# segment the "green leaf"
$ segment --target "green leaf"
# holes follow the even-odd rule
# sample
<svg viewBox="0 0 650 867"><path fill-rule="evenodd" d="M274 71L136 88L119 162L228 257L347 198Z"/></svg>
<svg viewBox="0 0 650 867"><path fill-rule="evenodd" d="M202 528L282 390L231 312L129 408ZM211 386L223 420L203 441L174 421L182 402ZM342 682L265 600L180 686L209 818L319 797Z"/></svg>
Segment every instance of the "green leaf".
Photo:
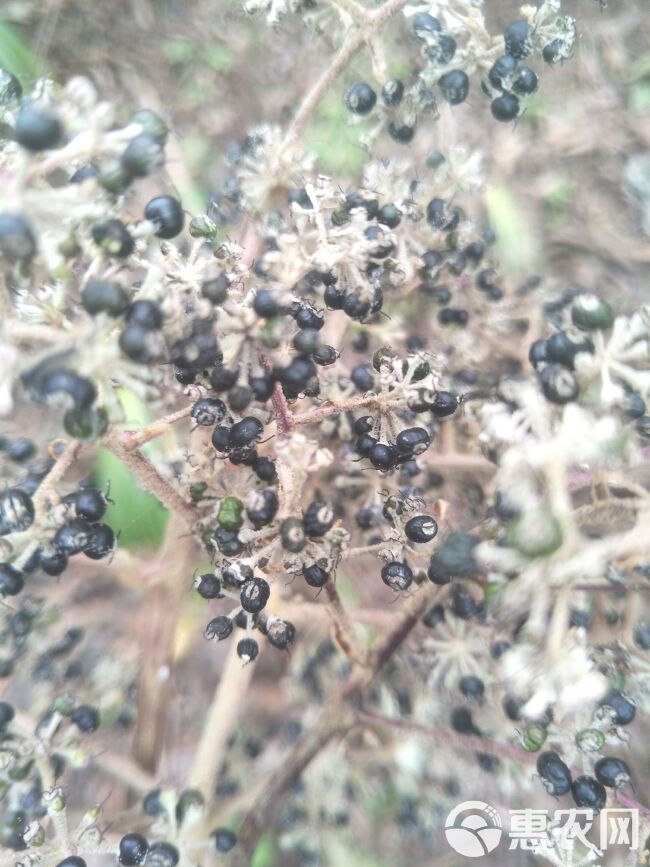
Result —
<svg viewBox="0 0 650 867"><path fill-rule="evenodd" d="M250 867L275 867L277 862L276 853L275 836L270 833L266 833L261 839L256 848L250 863Z"/></svg>
<svg viewBox="0 0 650 867"><path fill-rule="evenodd" d="M186 63L194 57L195 53L195 47L191 41L184 39L179 38L175 39L169 39L164 41L161 46L163 54L168 61L173 64L181 64Z"/></svg>
<svg viewBox="0 0 650 867"><path fill-rule="evenodd" d="M484 598L486 602L490 602L495 598L499 596L506 586L505 582L489 582L484 588Z"/></svg>
<svg viewBox="0 0 650 867"><path fill-rule="evenodd" d="M359 140L364 130L370 126L368 120L355 126L348 123L349 113L345 107L341 93L336 88L322 101L317 115L308 126L305 135L307 149L315 153L323 170L334 175L358 175L366 159L366 153L359 144Z"/></svg>
<svg viewBox="0 0 650 867"><path fill-rule="evenodd" d="M630 64L628 70L628 77L630 81L638 81L644 78L650 77L650 52L645 52L634 59Z"/></svg>
<svg viewBox="0 0 650 867"><path fill-rule="evenodd" d="M637 84L631 88L629 101L631 111L637 114L645 114L650 113L650 83L644 81Z"/></svg>
<svg viewBox="0 0 650 867"><path fill-rule="evenodd" d="M573 188L569 179L566 175L562 174L555 177L555 184L549 190L544 199L544 203L546 212L546 220L548 224L557 225L566 220L567 212L567 208L571 200L573 192Z"/></svg>
<svg viewBox="0 0 650 867"><path fill-rule="evenodd" d="M496 245L498 257L502 264L504 272L527 276L538 270L540 252L532 228L528 224L524 213L512 193L504 186L494 186L487 189L485 198L491 227L496 231L497 238Z"/></svg>
<svg viewBox="0 0 650 867"><path fill-rule="evenodd" d="M214 44L204 50L203 55L204 62L213 69L218 72L226 72L231 68L234 56L232 50L225 45L221 44Z"/></svg>
<svg viewBox="0 0 650 867"><path fill-rule="evenodd" d="M39 61L14 27L7 22L0 20L0 68L10 72L19 79L24 88L28 87L42 72Z"/></svg>

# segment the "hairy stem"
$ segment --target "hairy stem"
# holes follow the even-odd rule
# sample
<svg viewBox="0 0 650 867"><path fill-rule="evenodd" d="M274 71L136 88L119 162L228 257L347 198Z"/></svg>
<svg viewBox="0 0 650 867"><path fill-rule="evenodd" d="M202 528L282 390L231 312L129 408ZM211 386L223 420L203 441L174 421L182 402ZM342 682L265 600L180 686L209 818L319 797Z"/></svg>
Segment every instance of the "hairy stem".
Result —
<svg viewBox="0 0 650 867"><path fill-rule="evenodd" d="M33 501L36 514L40 516L51 500L58 502L59 498L55 490L56 485L62 480L72 465L78 459L84 444L77 442L68 443L60 455L59 455L47 476L41 484L34 496Z"/></svg>
<svg viewBox="0 0 650 867"><path fill-rule="evenodd" d="M295 423L295 418L288 406L280 383L276 383L273 393L272 400L277 428L279 436L285 436L291 430Z"/></svg>
<svg viewBox="0 0 650 867"><path fill-rule="evenodd" d="M378 408L385 406L382 402L382 397L374 394L337 402L326 402L321 406L316 409L293 416L292 420L294 425L304 425L316 423L330 416L353 411L368 407ZM393 401L395 406L399 405L399 401Z"/></svg>
<svg viewBox="0 0 650 867"><path fill-rule="evenodd" d="M190 528L198 518L198 513L192 505L186 502L170 483L163 477L149 460L139 451L128 451L121 440L121 435L115 432L105 437L102 444L118 458L134 475L145 489L157 497L161 504L174 513L181 517Z"/></svg>
<svg viewBox="0 0 650 867"><path fill-rule="evenodd" d="M171 426L189 417L191 412L191 406L189 406L161 418L141 429L136 431L125 431L122 435L124 449L129 452L134 450L146 443L168 432Z"/></svg>
<svg viewBox="0 0 650 867"><path fill-rule="evenodd" d="M378 553L384 549L390 544L390 540L387 539L380 542L365 546L361 546L347 549L342 552L341 556L341 560L345 560L352 559L357 557L373 555Z"/></svg>

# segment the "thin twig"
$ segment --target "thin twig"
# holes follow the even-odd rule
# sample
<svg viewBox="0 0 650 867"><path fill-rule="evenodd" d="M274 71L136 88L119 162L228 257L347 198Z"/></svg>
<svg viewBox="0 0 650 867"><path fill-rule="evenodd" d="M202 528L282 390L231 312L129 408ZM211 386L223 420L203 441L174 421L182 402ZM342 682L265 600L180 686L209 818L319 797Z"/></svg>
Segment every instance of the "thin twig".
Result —
<svg viewBox="0 0 650 867"><path fill-rule="evenodd" d="M315 409L299 414L294 414L292 419L293 425L306 425L318 422L330 416L369 407L379 408L381 398L376 395L367 395L362 397L336 402L327 402Z"/></svg>
<svg viewBox="0 0 650 867"><path fill-rule="evenodd" d="M308 93L302 103L288 130L285 140L285 145L299 137L323 97L330 87L349 64L368 38L367 29L354 28L346 37L341 47L330 65L325 70Z"/></svg>
<svg viewBox="0 0 650 867"><path fill-rule="evenodd" d="M70 341L74 340L75 336L59 329L51 326L34 323L25 323L13 318L6 321L4 328L8 337L17 343L43 343L61 345L61 341L62 335L69 337Z"/></svg>
<svg viewBox="0 0 650 867"><path fill-rule="evenodd" d="M189 417L191 412L191 406L189 406L161 418L141 429L136 431L124 431L122 434L123 442L123 446L126 451L132 451L138 448L144 444L168 432L171 426Z"/></svg>
<svg viewBox="0 0 650 867"><path fill-rule="evenodd" d="M273 392L272 398L278 434L284 436L292 429L295 423L295 418L288 406L280 383L276 383Z"/></svg>
<svg viewBox="0 0 650 867"><path fill-rule="evenodd" d="M378 553L390 545L390 540L383 540L383 541L369 545L350 548L343 551L341 555L341 560L345 560L352 559L357 557L373 555Z"/></svg>
<svg viewBox="0 0 650 867"><path fill-rule="evenodd" d="M63 451L58 457L48 474L39 487L33 498L34 507L36 514L40 516L47 506L49 500L54 499L58 502L59 498L54 489L56 485L60 482L73 464L78 459L84 444L77 442L72 442L67 444Z"/></svg>
<svg viewBox="0 0 650 867"><path fill-rule="evenodd" d="M156 787L156 778L147 772L132 760L129 756L109 750L104 750L90 757L92 763L112 777L124 783L130 788L142 794L149 792Z"/></svg>

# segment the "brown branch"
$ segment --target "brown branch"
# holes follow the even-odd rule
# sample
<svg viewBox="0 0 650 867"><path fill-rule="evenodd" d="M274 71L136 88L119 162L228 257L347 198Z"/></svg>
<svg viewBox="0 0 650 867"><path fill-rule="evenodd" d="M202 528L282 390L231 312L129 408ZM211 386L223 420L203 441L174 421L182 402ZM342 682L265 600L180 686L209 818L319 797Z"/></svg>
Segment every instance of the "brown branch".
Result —
<svg viewBox="0 0 650 867"><path fill-rule="evenodd" d="M284 437L293 427L295 423L295 418L287 403L281 384L279 382L275 384L272 397L272 401L276 423L277 431L280 437ZM269 358L262 354L261 360L266 372L273 373L273 366Z"/></svg>
<svg viewBox="0 0 650 867"><path fill-rule="evenodd" d="M41 512L46 509L50 498L54 498L58 503L58 496L53 488L61 481L80 454L84 445L79 442L72 442L67 444L65 448L57 458L45 479L44 479L34 496L33 501L36 514L40 516Z"/></svg>
<svg viewBox="0 0 650 867"><path fill-rule="evenodd" d="M439 586L427 583L411 596L402 607L394 625L383 638L379 639L373 648L370 659L370 671L366 681L359 686L359 692L370 684L395 652L401 645L427 609L439 591Z"/></svg>
<svg viewBox="0 0 650 867"><path fill-rule="evenodd" d="M413 732L435 740L437 744L443 743L460 752L475 751L526 764L536 764L538 753L527 751L513 744L505 744L497 742L487 737L475 735L462 735L449 730L426 725L409 719L389 717L364 709L357 714L360 719L371 724ZM638 810L646 819L650 819L650 809L625 793L620 789L615 789L614 796L619 803L626 807Z"/></svg>
<svg viewBox="0 0 650 867"><path fill-rule="evenodd" d="M294 425L305 425L318 422L330 416L352 411L368 407L379 408L381 404L381 398L376 395L367 395L367 396L341 401L336 403L332 402L327 402L316 409L293 416L292 420Z"/></svg>
<svg viewBox="0 0 650 867"><path fill-rule="evenodd" d="M197 520L199 516L194 506L184 500L172 485L163 477L149 460L139 451L128 451L121 440L121 433L113 432L102 440L102 444L118 458L134 475L145 489L154 495L162 505L182 518L188 526L192 526Z"/></svg>
<svg viewBox="0 0 650 867"><path fill-rule="evenodd" d="M272 399L278 434L282 437L286 435L292 429L295 423L295 417L288 406L280 383L275 383Z"/></svg>
<svg viewBox="0 0 650 867"><path fill-rule="evenodd" d="M191 412L191 406L189 406L161 418L141 429L136 431L125 431L122 433L123 447L126 451L132 451L144 444L168 432L171 426L180 421L189 417Z"/></svg>
<svg viewBox="0 0 650 867"><path fill-rule="evenodd" d="M369 667L355 667L342 690L330 698L320 717L312 728L301 737L288 756L271 776L267 784L246 815L240 831L238 850L233 862L233 867L249 867L251 856L262 834L268 829L281 802L281 798L294 784L315 756L333 739L344 734L354 725L357 718L355 707L359 703L364 691L373 681L391 657L399 648L421 616L433 602L440 590L437 586L428 583L413 594L407 601L384 636L377 641L370 657Z"/></svg>
<svg viewBox="0 0 650 867"><path fill-rule="evenodd" d="M8 318L5 325L5 333L10 339L19 344L26 343L43 343L60 345L62 336L67 338L71 342L78 337L76 336L51 326L34 323L27 323L14 319Z"/></svg>
<svg viewBox="0 0 650 867"><path fill-rule="evenodd" d="M378 553L390 545L392 540L387 539L380 542L365 546L361 546L347 549L342 552L341 556L341 560L347 560L357 557L373 555Z"/></svg>
<svg viewBox="0 0 650 867"><path fill-rule="evenodd" d="M143 795L156 787L156 778L148 773L132 760L129 756L109 750L103 750L90 757L91 762L107 774L124 783L130 788Z"/></svg>
<svg viewBox="0 0 650 867"><path fill-rule="evenodd" d="M285 145L289 142L298 138L327 91L349 64L368 39L368 32L367 28L355 28L350 31L331 63L324 71L303 100L288 130L285 140Z"/></svg>

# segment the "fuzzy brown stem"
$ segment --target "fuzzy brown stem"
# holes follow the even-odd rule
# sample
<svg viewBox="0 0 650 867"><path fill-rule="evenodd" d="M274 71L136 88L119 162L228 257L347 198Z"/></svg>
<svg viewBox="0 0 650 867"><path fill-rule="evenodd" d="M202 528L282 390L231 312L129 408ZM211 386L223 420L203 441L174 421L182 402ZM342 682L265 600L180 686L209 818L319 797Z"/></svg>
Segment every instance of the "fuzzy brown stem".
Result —
<svg viewBox="0 0 650 867"><path fill-rule="evenodd" d="M327 403L321 406L316 409L293 416L293 425L304 425L316 423L330 416L352 411L368 407L372 407L378 409L382 407L381 398L376 395L370 395L362 397L346 400L334 403Z"/></svg>
<svg viewBox="0 0 650 867"><path fill-rule="evenodd" d="M276 383L274 389L272 398L278 434L282 437L287 435L294 425L294 417L288 406L280 384Z"/></svg>
<svg viewBox="0 0 650 867"><path fill-rule="evenodd" d="M102 444L118 458L133 474L145 489L154 495L162 505L183 519L190 528L198 519L198 513L192 505L186 502L167 480L163 477L149 460L139 451L128 451L121 440L121 434L113 433L104 438Z"/></svg>
<svg viewBox="0 0 650 867"><path fill-rule="evenodd" d="M78 458L83 448L83 444L78 442L73 442L68 444L60 455L59 455L47 476L41 484L34 497L33 501L36 514L40 516L52 499L58 502L59 498L55 491L55 487L64 477L72 465Z"/></svg>
<svg viewBox="0 0 650 867"><path fill-rule="evenodd" d="M134 450L146 443L168 432L171 426L189 417L191 412L191 406L187 406L180 410L163 417L141 429L136 431L125 431L122 435L122 444L124 449L129 452Z"/></svg>

